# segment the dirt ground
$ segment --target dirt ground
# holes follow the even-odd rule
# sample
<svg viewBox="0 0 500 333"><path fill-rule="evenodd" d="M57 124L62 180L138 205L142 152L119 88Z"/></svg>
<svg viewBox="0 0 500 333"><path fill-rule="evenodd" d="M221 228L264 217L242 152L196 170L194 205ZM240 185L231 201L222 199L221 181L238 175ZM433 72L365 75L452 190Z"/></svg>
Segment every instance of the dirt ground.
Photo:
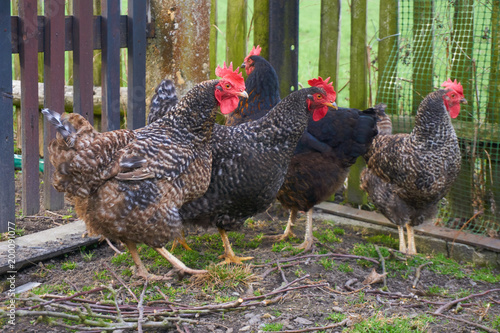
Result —
<svg viewBox="0 0 500 333"><path fill-rule="evenodd" d="M466 263L461 263L460 268L465 274L457 277L423 267L416 288L412 288L418 271L416 266L408 263L404 269L396 270L387 258L387 289L382 292L383 283L379 282L366 286L361 284L374 268L379 274L383 271L380 265L336 255L352 254L359 244L367 244L367 238L361 233L345 228L345 234L337 236L342 242L318 242L310 253L298 254L289 249L278 251L270 240L264 240L254 249L234 247L235 251L244 256L253 256L249 267L256 278L249 283L225 288L203 285L193 285L187 276L182 279L175 278L161 283L185 292L176 293L173 305L184 304L196 307L254 297L267 294L298 279L300 280L286 288L303 287L267 297L268 305L263 304L261 299L249 301L252 305L238 308L234 307L226 311L209 311L186 317L199 323L180 324L172 328L154 329L144 328L144 332L257 332L275 327L284 331L294 332L319 331L319 327L327 327L345 318L348 324L335 328L320 330L324 332L411 332L475 332L494 331L500 327L500 283L490 283L471 278L474 267ZM90 260L79 251L46 261L19 271L16 278L16 285L37 282L47 286L65 284L74 292L81 292L111 281L96 279L96 273L107 267L123 279L125 285L141 287L145 281L120 274L131 266L111 264L111 259L117 255L104 241L92 247L84 250L94 252ZM252 225L241 230L248 242L260 234L280 234L287 219L286 212L276 208L254 217ZM59 212L41 212L36 216L19 218L17 224L27 234L73 221L72 210L70 206ZM5 325L2 332L66 332L70 330L59 326L49 326L33 317L17 317L15 326ZM461 297L499 288L483 296L471 297L441 312L449 318L432 315L440 306ZM331 216L333 222L314 221L315 230L319 235L334 228L335 217ZM295 246L303 238L305 215L301 215L294 231L300 239L293 242ZM130 300L121 284L112 278L113 285L122 291L119 295L121 304L128 303L137 304ZM189 235L216 234L217 230L189 230ZM63 264L68 261L76 263L76 269L62 269ZM154 302L144 303L149 306L166 306ZM160 268L157 274L165 274L169 270ZM88 295L89 299L99 298L98 294ZM276 263L281 259L285 259L278 268ZM202 247L196 249L203 255ZM134 330L118 330L125 333ZM493 274L500 274L497 269ZM155 292L148 288L148 293ZM285 295L280 299L273 298Z"/></svg>

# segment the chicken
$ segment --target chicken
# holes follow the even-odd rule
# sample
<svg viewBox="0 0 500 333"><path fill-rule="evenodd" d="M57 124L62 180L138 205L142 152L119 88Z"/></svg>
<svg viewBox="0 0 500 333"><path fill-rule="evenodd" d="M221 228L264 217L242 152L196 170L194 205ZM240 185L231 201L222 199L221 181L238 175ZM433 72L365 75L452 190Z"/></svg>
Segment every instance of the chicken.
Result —
<svg viewBox="0 0 500 333"><path fill-rule="evenodd" d="M385 105L379 105L374 108L370 108L364 111L348 108L339 108L335 110L330 109L325 117L317 122L310 121L307 129L300 141L291 162L284 182L278 193L277 198L283 207L290 210L290 215L284 235L271 237L278 241L291 237L295 237L291 229L296 220L298 211L307 211L306 229L304 240L297 248L307 250L311 248L314 242L312 231L312 220L313 206L325 200L337 191L343 184L348 175L350 166L354 164L358 157L366 153L370 146L373 139L377 134L377 108L383 109Z"/></svg>
<svg viewBox="0 0 500 333"><path fill-rule="evenodd" d="M274 69L268 61L259 55L261 51L260 46L254 46L244 61L241 67L245 68L247 79L245 83L249 97L248 99L241 98L238 106L234 112L226 116L226 126L234 126L261 118L280 101L279 83L277 74Z"/></svg>
<svg viewBox="0 0 500 333"><path fill-rule="evenodd" d="M282 184L293 152L307 124L309 113L313 113L313 118L320 119L326 112L328 106L333 106L333 98L320 86L303 89L293 93L279 102L268 114L258 120L231 127L215 125L214 130L212 172L209 188L204 195L182 206L179 212L184 224L191 223L202 227L217 226L223 240L225 252L222 257L227 262L239 263L250 258L242 258L234 255L225 231L239 228L247 218L265 210L275 199L278 191Z"/></svg>
<svg viewBox="0 0 500 333"><path fill-rule="evenodd" d="M399 231L400 251L413 255L417 253L415 244L413 227L421 224L436 215L438 202L444 197L459 174L461 157L457 137L449 117L456 118L460 111L460 103L468 103L464 98L462 84L448 80L443 83L443 89L433 92L426 96L419 106L415 120L415 126L411 133L407 134L383 135L376 137L365 157L367 161L367 167L361 174L361 188L366 191L378 210L397 226ZM408 247L406 247L403 227L406 227L408 235Z"/></svg>
<svg viewBox="0 0 500 333"><path fill-rule="evenodd" d="M246 96L243 78L236 69L233 73L232 64L228 69L224 63L224 68L218 67L215 73L222 79L208 81L198 84L183 97L175 107L154 123L137 130L121 130L99 133L80 115L72 114L62 119L57 112L46 109L42 110L47 119L58 128L58 136L49 145L50 159L56 170L53 176L53 184L58 191L65 192L73 202L78 216L84 220L91 234L100 234L110 239L122 241L128 248L135 263L137 275L144 278L159 279L163 277L150 275L140 259L136 247L136 243L144 243L153 248L170 262L180 273L197 274L206 272L188 268L163 247L171 238L178 237L183 224L178 211L183 203L197 198L207 190L210 180L212 153L212 133L218 105L223 115L236 109L240 96Z"/></svg>
<svg viewBox="0 0 500 333"><path fill-rule="evenodd" d="M151 99L149 115L148 116L147 123L150 124L164 116L167 113L177 105L178 99L173 81L166 79L164 79L156 89L155 94ZM244 97L241 98L244 99Z"/></svg>

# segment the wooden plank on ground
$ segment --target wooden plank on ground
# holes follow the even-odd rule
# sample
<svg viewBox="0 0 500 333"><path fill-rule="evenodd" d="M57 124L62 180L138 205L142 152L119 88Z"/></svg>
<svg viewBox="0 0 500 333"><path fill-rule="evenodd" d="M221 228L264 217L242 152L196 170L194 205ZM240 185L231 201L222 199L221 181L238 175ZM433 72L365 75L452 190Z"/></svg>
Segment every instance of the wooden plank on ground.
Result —
<svg viewBox="0 0 500 333"><path fill-rule="evenodd" d="M102 62L101 73L102 81L102 131L107 131L120 129L120 0L104 0L101 2L102 20L101 30L102 32L102 51L101 56Z"/></svg>
<svg viewBox="0 0 500 333"><path fill-rule="evenodd" d="M22 36L20 47L21 83L22 143L22 190L22 212L26 215L33 215L38 213L40 207L39 200L39 121L38 98L38 39L37 16L37 0L20 0L19 5L20 29Z"/></svg>
<svg viewBox="0 0 500 333"><path fill-rule="evenodd" d="M2 135L2 140L0 140L0 184L2 184L2 189L0 192L0 233L8 231L9 222L15 223L15 191L14 168L14 147L13 116L5 116L0 123L0 132ZM10 64L12 60L11 45L10 2L5 5L0 7L0 64ZM12 66L4 66L0 66L0 114L7 115L12 115L13 110L12 93Z"/></svg>
<svg viewBox="0 0 500 333"><path fill-rule="evenodd" d="M146 45L147 47L146 36L146 2L137 0L128 0L128 88L127 127L130 129L136 129L144 126L146 121L145 104L145 99L146 95L145 91Z"/></svg>
<svg viewBox="0 0 500 333"><path fill-rule="evenodd" d="M45 107L60 113L64 113L64 80L65 60L64 45L65 37L64 33L65 15L64 10L65 0L46 0L44 4L46 17L45 24L45 41L46 43L44 57L44 83L45 87L44 91ZM44 144L44 208L51 210L61 210L64 206L64 194L57 191L52 185L52 175L55 170L49 159L48 144L55 138L56 132L55 128L44 119L44 134L43 138Z"/></svg>
<svg viewBox="0 0 500 333"><path fill-rule="evenodd" d="M92 125L94 120L93 113L93 46L93 6L92 1L84 0L74 0L73 38L74 44L73 58L74 86L74 112L83 115Z"/></svg>
<svg viewBox="0 0 500 333"><path fill-rule="evenodd" d="M438 227L431 224L425 224L414 228L417 234L420 234L458 243L466 244L476 247L483 248L497 252L500 252L500 239L482 236L448 228ZM328 202L324 202L315 206L315 207L331 214L373 223L384 226L396 229L397 227L381 214L374 212L365 211Z"/></svg>
<svg viewBox="0 0 500 333"><path fill-rule="evenodd" d="M299 9L299 0L276 0L269 3L269 61L276 71L280 81L280 89L281 99L287 96L293 91L298 90L298 31Z"/></svg>
<svg viewBox="0 0 500 333"><path fill-rule="evenodd" d="M40 261L55 257L62 254L70 252L82 246L96 243L100 239L97 237L90 237L86 236L82 237L86 230L84 222L80 220L71 223L32 234L16 238L15 243L16 271L27 265L34 264ZM8 241L0 242L0 275L13 270L9 267L8 256L9 245Z"/></svg>

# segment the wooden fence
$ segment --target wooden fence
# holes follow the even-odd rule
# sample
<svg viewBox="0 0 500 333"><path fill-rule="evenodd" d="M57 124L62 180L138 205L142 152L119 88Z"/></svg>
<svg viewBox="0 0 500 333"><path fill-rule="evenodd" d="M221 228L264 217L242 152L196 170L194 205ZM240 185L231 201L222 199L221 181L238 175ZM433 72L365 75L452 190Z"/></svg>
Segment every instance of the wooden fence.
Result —
<svg viewBox="0 0 500 333"><path fill-rule="evenodd" d="M0 124L0 183L2 187L0 194L0 232L6 232L15 220L14 137L13 125L12 72L12 53L19 53L21 73L21 105L22 175L22 214L27 215L38 213L40 206L39 156L39 133L38 52L44 52L44 106L60 112L64 112L64 89L65 51L73 51L74 99L73 110L93 122L93 49L102 49L102 130L112 130L120 128L120 48L128 48L128 105L127 126L132 129L145 126L145 86L146 36L153 33L152 24L147 22L147 7L150 1L128 0L128 16L120 16L120 0L101 0L101 16L93 16L93 2L86 0L73 0L73 15L65 16L65 0L44 0L44 17L37 14L37 0L19 0L19 16L11 16L11 4L0 6L0 75L0 109L4 119ZM52 187L50 179L53 170L45 151L44 156L45 167L43 188L45 208L55 210L63 208L64 196ZM47 143L56 136L52 126L44 126L43 141Z"/></svg>

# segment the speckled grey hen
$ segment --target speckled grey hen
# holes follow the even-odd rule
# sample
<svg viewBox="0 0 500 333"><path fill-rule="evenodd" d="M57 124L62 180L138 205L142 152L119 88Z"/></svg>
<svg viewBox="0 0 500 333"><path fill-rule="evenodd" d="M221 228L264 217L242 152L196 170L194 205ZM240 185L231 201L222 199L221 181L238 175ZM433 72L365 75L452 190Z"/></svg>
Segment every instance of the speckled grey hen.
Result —
<svg viewBox="0 0 500 333"><path fill-rule="evenodd" d="M278 191L282 184L294 150L307 125L310 112L324 115L328 106L332 106L322 88L313 87L297 91L282 100L265 116L255 121L233 127L215 126L214 130L212 174L209 188L204 195L182 206L180 212L184 224L190 223L206 227L217 226L223 240L225 251L224 257L227 262L240 263L248 258L237 257L232 250L225 231L241 227L246 218L264 210L275 200Z"/></svg>
<svg viewBox="0 0 500 333"><path fill-rule="evenodd" d="M369 151L365 156L367 167L361 174L361 187L368 192L370 198L381 213L398 226L400 242L400 250L409 254L416 254L413 227L435 216L438 202L444 197L459 174L461 157L457 137L451 122L450 115L453 119L458 116L460 109L460 103L466 103L462 87L459 83L449 80L442 84L446 88L431 93L424 98L419 107L415 120L415 126L410 134L380 135L375 138ZM408 249L404 237L404 225L408 233Z"/></svg>
<svg viewBox="0 0 500 333"><path fill-rule="evenodd" d="M177 270L190 274L204 273L189 268L163 248L168 241L178 236L183 224L178 212L181 205L202 195L208 187L210 179L212 152L212 134L216 111L219 105L223 113L232 112L238 103L238 96L245 95L243 77L225 66L216 72L223 79L203 82L193 88L162 118L146 127L136 130L121 130L99 133L80 115L72 114L62 120L58 113L46 109L42 111L49 121L58 126L58 136L49 146L51 163L55 166L54 183L55 188L66 193L73 201L78 216L85 221L87 227L92 234L100 234L108 238L125 242L137 267L137 275L147 278L160 278L149 274L139 258L135 243L146 243L172 263Z"/></svg>

